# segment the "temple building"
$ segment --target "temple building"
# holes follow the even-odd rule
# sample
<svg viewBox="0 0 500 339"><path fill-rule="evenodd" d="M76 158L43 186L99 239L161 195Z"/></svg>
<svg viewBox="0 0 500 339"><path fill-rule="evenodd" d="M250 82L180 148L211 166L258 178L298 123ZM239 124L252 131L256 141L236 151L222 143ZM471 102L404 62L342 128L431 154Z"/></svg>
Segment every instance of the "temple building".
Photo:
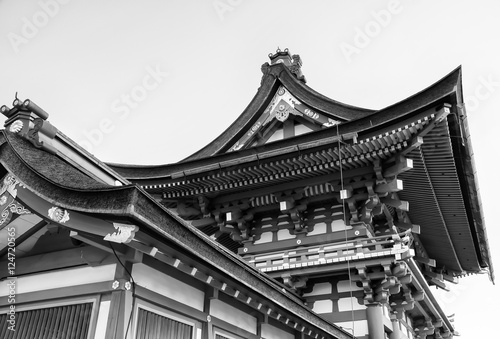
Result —
<svg viewBox="0 0 500 339"><path fill-rule="evenodd" d="M323 96L306 85L300 57L283 50L269 55L270 62L262 65L262 82L250 104L221 135L192 155L174 164L147 166L102 163L53 126L47 112L30 100L15 99L13 104L0 109L6 120L0 135L0 211L0 338L207 339L339 339L343 338L378 339L451 338L458 333L436 298L436 288L445 290L465 275L487 272L494 279L462 92L461 67L415 95L378 111L343 104Z"/></svg>

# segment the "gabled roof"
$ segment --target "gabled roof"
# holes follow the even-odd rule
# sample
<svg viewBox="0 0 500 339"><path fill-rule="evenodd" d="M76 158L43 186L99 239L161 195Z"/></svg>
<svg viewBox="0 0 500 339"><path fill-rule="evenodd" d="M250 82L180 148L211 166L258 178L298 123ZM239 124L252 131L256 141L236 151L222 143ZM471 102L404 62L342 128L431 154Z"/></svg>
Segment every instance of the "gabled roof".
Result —
<svg viewBox="0 0 500 339"><path fill-rule="evenodd" d="M244 112L216 139L196 153L177 163L161 165L145 165L107 164L113 169L125 177L136 182L158 180L169 177L175 173L229 161L269 151L280 150L293 146L328 140L334 135L344 135L353 134L370 136L370 133L383 129L412 117L430 106L454 100L461 80L461 69L457 68L452 72L427 88L397 103L377 111L368 110L339 103L325 97L309 88L295 77L282 62L274 65L267 65L270 71L263 76L263 83L255 97ZM271 143L237 151L225 153L247 130L243 127L252 125L250 117L257 119L258 108L265 109L278 89L281 83L298 99L334 119L338 119L341 123L335 126L335 131L327 128ZM335 116L327 112L337 112Z"/></svg>
<svg viewBox="0 0 500 339"><path fill-rule="evenodd" d="M267 63L263 64L261 68L263 74L260 87L252 100L247 107L233 123L220 135L210 143L200 150L180 162L195 160L223 153L229 150L243 136L250 131L257 123L268 107L273 102L273 98L279 97L280 90L285 89L290 95L301 103L305 109L310 108L312 114L316 113L321 115L336 122L342 122L354 120L371 114L376 111L349 105L330 99L315 91L307 85L291 71L290 66L283 62L274 63L273 55L271 57L272 64ZM268 113L272 113L271 109Z"/></svg>

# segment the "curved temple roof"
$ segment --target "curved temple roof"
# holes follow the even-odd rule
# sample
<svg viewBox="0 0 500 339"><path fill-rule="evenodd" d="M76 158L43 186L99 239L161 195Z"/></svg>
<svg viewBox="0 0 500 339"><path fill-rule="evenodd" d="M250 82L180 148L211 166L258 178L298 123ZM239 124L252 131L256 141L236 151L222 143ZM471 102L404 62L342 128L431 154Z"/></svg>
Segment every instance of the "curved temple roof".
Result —
<svg viewBox="0 0 500 339"><path fill-rule="evenodd" d="M300 57L279 51L262 67L263 75L260 88L246 109L223 133L202 149L178 163L154 166L104 164L86 152L48 122L48 114L28 100L15 103L11 110L3 106L0 111L8 118L0 135L0 169L14 174L33 195L47 202L102 221L103 227L109 227L109 220L131 222L141 226L141 237L162 236L159 240L171 243L232 279L242 278L248 291L271 298L275 304L298 315L298 322L344 339L351 336L323 320L302 305L295 295L283 292L280 286L269 277L248 266L241 258L210 239L199 229L174 214L154 199L152 195L173 200L204 196L215 199L219 194L229 200L237 190L244 190L247 195L301 180L311 186L333 180L329 176L345 170L371 175L374 170L374 161L386 160L392 165L399 155L412 160L412 169L399 175L405 186L397 196L411 205L408 214L412 223L420 224L422 229L419 238L429 257L437 262L437 268L455 276L489 270L490 280L494 279L490 253L476 178L473 155L463 102L460 67L432 85L408 98L380 110L369 110L340 103L325 97L305 85L305 79L300 70ZM283 164L287 161L301 163L302 172Z"/></svg>
<svg viewBox="0 0 500 339"><path fill-rule="evenodd" d="M42 127L46 136L45 145L66 150L77 150L74 156L64 158L66 152L52 151L54 160L46 167L31 161L32 151L25 141L7 137L12 147L23 152L23 161L45 179L58 185L64 184L82 191L97 191L106 185L113 190L121 190L114 185L128 185L133 182L155 193L163 192L157 187L166 187L166 183L173 182L179 187L179 177L197 173L207 173L216 168L222 170L235 164L249 164L260 159L281 159L295 156L297 152L306 155L314 150L335 145L339 138L353 146L360 146L376 139L382 152L385 137L424 119L429 126L424 139L424 146L415 148L408 154L417 164L414 170L402 176L407 185L413 188L401 191L400 196L410 202L412 218L429 227L420 238L430 246L430 255L444 266L453 268L455 272L477 272L482 268L488 268L493 279L491 260L475 174L471 147L469 139L466 114L463 104L460 67L432 85L410 97L378 111L368 110L343 104L326 98L305 85L305 80L300 72L300 62L285 52L271 57L271 64L264 64L262 82L257 94L245 110L226 131L198 152L175 164L152 166L142 166L111 164L105 165L87 154L59 132L53 134L48 127ZM248 144L240 149L235 149L234 145L266 114L276 114L279 104L272 105L273 100L282 87L286 90L292 99L292 114L302 115L303 120L307 121L304 113L308 108L323 119L337 121L332 124L309 120L309 124L318 128L310 132L267 143ZM80 171L69 171L67 176L58 175L57 165L61 159L72 162ZM21 106L7 112L1 111L9 117L7 123L12 123L12 114L28 114ZM434 118L436 109L446 104L450 107L447 113L438 119ZM446 197L447 184L453 185L453 192L448 194L459 200L458 205ZM450 182L443 181L439 175L445 174L444 168L451 168L446 174ZM459 223L454 220L457 209L461 210ZM433 212L425 204L440 206ZM439 223L442 234L431 228ZM434 151L439 146L445 156ZM86 159L83 165L78 157ZM455 251L465 246L467 250Z"/></svg>
<svg viewBox="0 0 500 339"><path fill-rule="evenodd" d="M242 114L219 137L197 152L178 163L154 166L142 166L110 164L111 168L128 179L151 188L164 186L165 182L190 173L200 173L216 168L223 169L225 165L260 159L273 152L286 156L287 152L291 155L299 149L308 148L315 144L332 143L332 134L353 140L354 144L377 137L425 117L431 110L446 104L451 105L452 114L447 115L445 128L440 134L437 130L426 137L426 142L436 143L436 138L444 138L441 142L446 144L448 158L434 157L436 153L425 145L422 154L410 153L418 164L426 165L419 180L429 181L428 189L433 190L437 200L428 200L427 204L441 204L440 209L435 211L436 215L445 214L439 218L443 234L434 234L431 228L421 238L429 244L431 255L456 272L477 272L479 267L488 268L493 280L492 266L478 192L465 110L463 104L460 66L427 88L397 103L376 111L369 110L347 105L328 99L309 88L301 77L292 72L293 68L284 62L264 64L262 82L257 94ZM238 149L233 147L271 105L273 97L283 87L302 104L329 118L339 122L332 127L320 129L269 143L256 144ZM461 226L446 216L446 208L452 216L459 205L453 205L453 199L444 199L439 196L446 188L445 183L440 184L437 176L431 178L429 172L436 172L447 166L455 169L448 173L452 178L464 212ZM423 191L424 186L415 184L411 190L403 190L401 196L410 201L415 220L428 225L438 219L425 220L420 217L428 212L423 205L418 203L419 197L428 193ZM415 170L408 172L406 180L409 186L419 172ZM465 248L454 255L453 263L447 258L454 248ZM435 241L435 237L445 237L447 246ZM471 254L480 263L467 264ZM468 239L463 241L463 234L468 234Z"/></svg>
<svg viewBox="0 0 500 339"><path fill-rule="evenodd" d="M431 104L439 101L443 102L450 97L454 95L461 86L461 71L460 67L427 88L399 102L379 110L371 110L348 105L332 100L316 92L295 77L287 67L282 63L272 65L266 64L262 67L265 69L261 85L257 93L243 113L219 136L205 147L179 162L161 165L137 165L108 163L116 172L131 180L137 181L161 179L189 168L200 167L215 161L222 161L250 154L258 153L262 150L280 149L287 146L324 139L332 135L332 130L323 129L310 133L302 134L290 139L277 141L260 148L256 147L252 152L247 149L240 150L238 155L225 153L260 116L278 90L280 86L284 86L292 95L317 111L339 121L338 129L340 134L367 132L390 124L413 114Z"/></svg>

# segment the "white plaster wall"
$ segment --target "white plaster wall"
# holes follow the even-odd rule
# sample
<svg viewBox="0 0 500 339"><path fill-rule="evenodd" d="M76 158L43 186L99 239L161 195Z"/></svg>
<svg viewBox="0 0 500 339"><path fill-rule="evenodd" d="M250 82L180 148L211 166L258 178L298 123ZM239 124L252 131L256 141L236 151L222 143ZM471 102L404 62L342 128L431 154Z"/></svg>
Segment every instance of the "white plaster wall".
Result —
<svg viewBox="0 0 500 339"><path fill-rule="evenodd" d="M292 239L296 238L296 235L292 235L288 229L282 229L277 232L277 236L278 240L283 240Z"/></svg>
<svg viewBox="0 0 500 339"><path fill-rule="evenodd" d="M272 232L265 232L261 234L260 239L255 241L254 244L258 244L267 243L272 241L272 236L273 236Z"/></svg>
<svg viewBox="0 0 500 339"><path fill-rule="evenodd" d="M262 324L261 327L261 337L265 339L294 339L294 335L290 333L284 331L268 324Z"/></svg>
<svg viewBox="0 0 500 339"><path fill-rule="evenodd" d="M342 280L344 281L339 281L337 284L337 291L340 293L345 292L362 290L362 287L358 287L355 282L351 282L348 280Z"/></svg>
<svg viewBox="0 0 500 339"><path fill-rule="evenodd" d="M366 309L366 305L360 305L357 298L353 297L348 297L346 298L340 298L338 301L338 307L340 312L346 311L357 310L362 310Z"/></svg>
<svg viewBox="0 0 500 339"><path fill-rule="evenodd" d="M174 278L160 272L148 266L141 263L133 265L132 273L136 284L155 292L201 311L203 311L204 301L204 292L197 289Z"/></svg>
<svg viewBox="0 0 500 339"><path fill-rule="evenodd" d="M242 311L219 300L213 299L210 303L210 315L216 317L229 323L237 327L245 330L253 334L257 334L257 319L254 317Z"/></svg>
<svg viewBox="0 0 500 339"><path fill-rule="evenodd" d="M313 290L312 291L308 293L304 293L304 297L309 296L320 295L327 294L331 294L332 292L332 287L331 283L327 282L323 283L317 283L313 286Z"/></svg>
<svg viewBox="0 0 500 339"><path fill-rule="evenodd" d="M309 236L321 234L325 234L327 230L327 226L325 222L320 222L314 225L314 229L313 231L308 233L307 236Z"/></svg>
<svg viewBox="0 0 500 339"><path fill-rule="evenodd" d="M335 325L340 326L346 330L347 332L352 333L352 329L354 325L354 336L363 336L368 335L368 325L366 320L356 320L358 321L350 322L352 321L346 322L335 322Z"/></svg>
<svg viewBox="0 0 500 339"><path fill-rule="evenodd" d="M333 312L333 301L331 300L318 300L314 302L313 308L312 310L318 314L331 313Z"/></svg>

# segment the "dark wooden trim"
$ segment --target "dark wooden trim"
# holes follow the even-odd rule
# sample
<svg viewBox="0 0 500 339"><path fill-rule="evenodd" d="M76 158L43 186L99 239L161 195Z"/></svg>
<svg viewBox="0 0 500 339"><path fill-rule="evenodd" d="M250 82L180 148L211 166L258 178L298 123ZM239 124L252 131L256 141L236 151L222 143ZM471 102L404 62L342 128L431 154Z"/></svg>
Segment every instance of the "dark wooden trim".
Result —
<svg viewBox="0 0 500 339"><path fill-rule="evenodd" d="M72 267L85 266L90 263L96 263L103 264L104 260L109 259L109 257L107 253L91 246L84 246L82 247L47 253L26 257L16 259L16 276L20 276L28 274L37 273L59 269ZM2 261L0 264L0 280L8 276L7 267L7 261Z"/></svg>
<svg viewBox="0 0 500 339"><path fill-rule="evenodd" d="M112 223L100 218L96 218L83 213L72 210L68 211L72 217L62 224L52 220L52 222L61 226L64 226L72 230L96 234L102 238L109 234L115 233L115 229ZM17 199L35 213L44 219L48 210L54 207L58 207L57 204L52 203L40 197L27 188L21 185L17 185Z"/></svg>
<svg viewBox="0 0 500 339"><path fill-rule="evenodd" d="M276 192L285 191L297 187L311 186L325 183L326 182L333 182L342 178L339 172L334 172L328 174L315 176L311 178L294 180L293 181L274 185L270 184L265 187L249 190L245 190L241 192L220 196L212 200L212 204L221 204L241 199L271 194ZM355 177L374 173L373 167L360 167L344 172L343 177L344 181L347 186L349 179ZM365 182L360 182L359 184L360 188L365 186Z"/></svg>
<svg viewBox="0 0 500 339"><path fill-rule="evenodd" d="M300 272L301 275L309 275L317 277L321 277L330 275L333 273L346 272L349 267L354 271L358 267L368 267L384 265L384 264L388 265L395 261L394 257L387 256L389 257L367 260L363 260L347 263L348 262L313 266L303 267L293 269L276 271L272 271L266 272L266 275L274 279L279 278L284 274L289 273L293 275L294 274L294 270Z"/></svg>
<svg viewBox="0 0 500 339"><path fill-rule="evenodd" d="M346 232L347 234L347 240L363 237L367 235L367 229L362 229L356 230L353 229L345 231L329 232L328 233L302 237L300 238L301 242L300 246L303 247L310 245L317 245L328 244L346 240ZM276 241L255 245L249 245L246 253L243 248L239 248L238 253L243 256L247 257L253 255L264 253L284 251L294 249L299 246L297 243L298 238L294 239L291 239ZM355 231L359 231L359 234L355 235Z"/></svg>
<svg viewBox="0 0 500 339"><path fill-rule="evenodd" d="M104 241L102 237L91 234L87 234L83 232L70 231L70 235L71 237L81 241L89 245L100 249L107 252L114 254L110 246L108 241ZM131 251L127 246L123 244L113 243L113 247L116 253L120 255L125 256Z"/></svg>
<svg viewBox="0 0 500 339"><path fill-rule="evenodd" d="M205 289L204 302L203 312L208 315L210 312L210 304L212 299L218 299L219 290L216 289L211 286L207 285ZM214 339L214 331L212 322L208 320L207 316L205 319L206 320L202 325L202 339Z"/></svg>
<svg viewBox="0 0 500 339"><path fill-rule="evenodd" d="M105 339L122 339L124 334L123 331L124 316L124 312L125 291L111 291L111 296L110 311L108 317Z"/></svg>
<svg viewBox="0 0 500 339"><path fill-rule="evenodd" d="M63 298L96 294L100 294L112 291L112 281L104 281L106 282L101 282L89 284L52 289L19 294L16 295L16 305L21 305L23 304L48 300L53 300ZM0 297L0 305L7 305L7 296L3 297Z"/></svg>
<svg viewBox="0 0 500 339"><path fill-rule="evenodd" d="M283 126L283 138L290 138L295 136L295 132L294 123L293 117L289 117L288 119L284 121Z"/></svg>

